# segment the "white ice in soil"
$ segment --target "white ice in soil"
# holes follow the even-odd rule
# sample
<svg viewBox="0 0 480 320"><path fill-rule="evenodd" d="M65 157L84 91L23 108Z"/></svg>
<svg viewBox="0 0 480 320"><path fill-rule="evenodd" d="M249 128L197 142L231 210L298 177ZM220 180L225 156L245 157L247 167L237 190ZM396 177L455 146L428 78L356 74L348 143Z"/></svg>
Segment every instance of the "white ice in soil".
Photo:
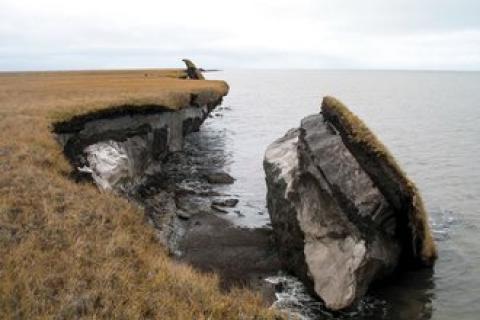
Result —
<svg viewBox="0 0 480 320"><path fill-rule="evenodd" d="M146 124L153 130L146 135L139 135L129 138L122 142L118 142L111 140L100 141L85 148L82 153L86 155L87 165L77 169L81 172L90 173L94 181L101 190L115 190L127 188L139 181L149 166L154 145L154 130L168 129L168 139L164 148L170 152L182 150L184 140L183 123L189 119L197 122L204 120L209 111L207 105L200 107L188 107L175 112L161 112L157 114L141 114L130 116L124 116L112 119L98 119L87 122L82 130L76 133L85 137L101 136L104 132L134 129ZM65 146L74 135L72 134L59 135L59 141Z"/></svg>
<svg viewBox="0 0 480 320"><path fill-rule="evenodd" d="M109 140L110 141L100 142L89 146L84 149L84 152L87 156L88 165L77 169L80 171L90 173L96 184L103 190L111 190L122 181L123 181L134 176L132 160L128 156L126 149L122 144L115 141Z"/></svg>
<svg viewBox="0 0 480 320"><path fill-rule="evenodd" d="M264 160L268 163L274 164L276 168L281 169L276 180L282 180L286 182L287 186L285 189L285 198L287 198L288 194L291 190L296 170L298 166L298 159L297 150L298 146L299 130L295 128L288 131L285 136L273 142L267 149L265 153Z"/></svg>

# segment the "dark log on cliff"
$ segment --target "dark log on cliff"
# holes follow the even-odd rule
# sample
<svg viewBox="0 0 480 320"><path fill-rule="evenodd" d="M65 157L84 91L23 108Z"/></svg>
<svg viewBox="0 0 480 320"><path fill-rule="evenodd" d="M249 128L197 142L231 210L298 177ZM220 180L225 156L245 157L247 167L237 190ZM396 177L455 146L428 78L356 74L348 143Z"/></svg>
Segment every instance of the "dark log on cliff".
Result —
<svg viewBox="0 0 480 320"><path fill-rule="evenodd" d="M200 69L198 69L192 61L188 59L182 59L182 61L186 64L187 70L187 74L189 79L200 80L205 80L205 79Z"/></svg>

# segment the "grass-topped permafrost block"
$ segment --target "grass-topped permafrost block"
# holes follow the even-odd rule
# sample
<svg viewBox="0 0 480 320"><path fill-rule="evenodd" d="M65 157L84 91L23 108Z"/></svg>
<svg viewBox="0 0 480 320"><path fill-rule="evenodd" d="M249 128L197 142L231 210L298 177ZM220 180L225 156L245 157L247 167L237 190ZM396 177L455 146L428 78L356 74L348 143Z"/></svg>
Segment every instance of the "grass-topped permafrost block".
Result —
<svg viewBox="0 0 480 320"><path fill-rule="evenodd" d="M278 248L283 267L301 279L311 291L323 300L327 308L338 310L348 308L366 293L370 284L403 269L424 266L432 266L436 257L436 250L429 227L427 216L419 192L398 166L392 156L364 124L336 99L328 97L323 100L321 113L308 116L302 120L299 128L291 130L270 145L265 154L264 165L268 190L267 203Z"/></svg>
<svg viewBox="0 0 480 320"><path fill-rule="evenodd" d="M401 222L399 226L399 233L404 237L403 242L404 247L402 263L406 266L417 264L425 266L432 266L437 256L437 253L428 222L428 216L424 206L422 198L415 184L411 181L400 167L392 155L385 146L365 124L342 103L333 97L325 97L322 103L322 112L325 119L334 125L339 132L342 140L361 166L368 174L395 210L397 217Z"/></svg>

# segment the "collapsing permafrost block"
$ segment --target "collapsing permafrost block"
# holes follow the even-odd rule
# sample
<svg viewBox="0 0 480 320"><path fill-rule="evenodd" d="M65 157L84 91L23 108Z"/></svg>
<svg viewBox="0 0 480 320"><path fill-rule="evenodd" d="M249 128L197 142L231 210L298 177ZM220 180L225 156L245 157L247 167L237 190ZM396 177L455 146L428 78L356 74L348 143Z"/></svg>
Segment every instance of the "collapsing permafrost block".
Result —
<svg viewBox="0 0 480 320"><path fill-rule="evenodd" d="M270 145L265 154L264 165L268 190L267 201L273 228L283 266L298 277L333 310L344 309L363 296L372 282L381 279L402 268L432 266L436 258L436 250L428 224L428 220L420 194L413 183L405 175L389 152L368 128L339 101L331 97L325 97L322 104L322 112L303 119L299 128L290 130L287 134Z"/></svg>

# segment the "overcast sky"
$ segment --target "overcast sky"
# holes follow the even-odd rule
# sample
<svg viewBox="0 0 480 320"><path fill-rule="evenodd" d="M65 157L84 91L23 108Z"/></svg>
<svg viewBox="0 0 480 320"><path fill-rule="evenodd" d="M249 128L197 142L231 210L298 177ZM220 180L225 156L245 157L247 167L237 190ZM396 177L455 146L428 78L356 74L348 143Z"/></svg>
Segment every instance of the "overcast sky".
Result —
<svg viewBox="0 0 480 320"><path fill-rule="evenodd" d="M206 68L302 68L357 69L417 69L480 70L480 0L233 0L137 0L133 1L111 0L0 0L0 70L86 69L101 68L174 67L182 65L179 59L188 57Z"/></svg>

